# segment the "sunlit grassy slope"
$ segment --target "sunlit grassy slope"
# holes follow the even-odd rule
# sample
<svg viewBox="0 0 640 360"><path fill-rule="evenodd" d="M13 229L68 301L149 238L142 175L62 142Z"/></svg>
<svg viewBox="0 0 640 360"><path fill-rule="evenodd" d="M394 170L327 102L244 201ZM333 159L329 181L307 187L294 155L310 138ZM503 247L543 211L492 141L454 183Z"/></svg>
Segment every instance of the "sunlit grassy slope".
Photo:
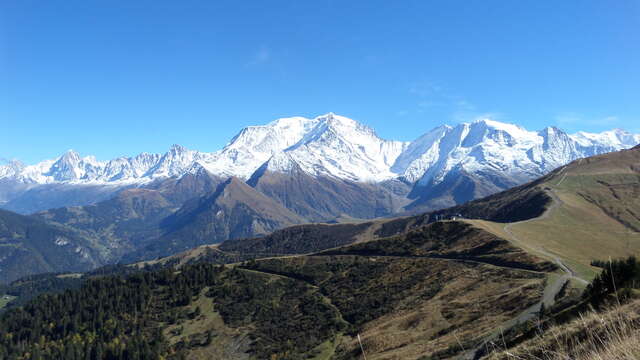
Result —
<svg viewBox="0 0 640 360"><path fill-rule="evenodd" d="M592 278L597 270L589 265L591 260L598 259L619 258L634 254L640 256L640 147L629 150L602 155L576 161L551 175L543 182L536 185L552 196L553 201L548 207L547 213L536 219L508 224L479 220L469 220L469 222L492 232L531 252L544 256L544 253L555 255L580 276L587 279Z"/></svg>
<svg viewBox="0 0 640 360"><path fill-rule="evenodd" d="M621 359L640 359L640 301L636 300L627 304L615 307L606 311L586 313L570 322L552 327L543 334L538 335L513 348L496 352L488 358L492 360L561 360L569 359L586 360Z"/></svg>

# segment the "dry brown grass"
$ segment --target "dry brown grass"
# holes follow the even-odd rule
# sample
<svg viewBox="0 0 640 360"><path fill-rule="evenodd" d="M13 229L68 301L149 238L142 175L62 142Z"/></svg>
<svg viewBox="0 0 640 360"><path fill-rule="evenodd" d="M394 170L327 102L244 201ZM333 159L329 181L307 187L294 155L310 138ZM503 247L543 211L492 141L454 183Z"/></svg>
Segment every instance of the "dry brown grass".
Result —
<svg viewBox="0 0 640 360"><path fill-rule="evenodd" d="M640 300L636 300L628 304L619 306L603 312L590 312L569 323L551 328L543 334L527 341L514 348L495 353L488 359L521 360L608 360L612 359L621 360L635 360L640 359Z"/></svg>
<svg viewBox="0 0 640 360"><path fill-rule="evenodd" d="M516 316L539 298L542 279L523 276L526 271L497 269L488 265L480 265L470 268L458 263L441 260L427 260L419 266L443 267L436 271L443 273L451 273L442 290L433 298L425 301L411 297L400 303L393 312L366 323L360 333L368 360L399 360L418 359L427 354L440 353L452 347L451 356L469 349L469 343L491 332L497 327ZM341 350L350 355L337 356L337 359L348 359L359 347L356 338L343 337ZM416 289L413 293L421 293Z"/></svg>
<svg viewBox="0 0 640 360"><path fill-rule="evenodd" d="M570 173L560 187L555 187L555 193L560 202L547 216L524 222L513 223L510 227L510 231L518 241L504 230L505 224L479 220L465 220L467 222L491 232L498 236L511 241L515 245L533 254L544 257L544 252L554 254L581 277L590 280L598 273L598 269L591 267L590 262L596 259L621 258L633 255L640 256L640 233L633 231L603 211L599 206L586 200L577 193L588 193L591 198L596 199L602 205L621 213L628 209L630 214L640 213L640 210L636 210L638 196L625 196L630 200L626 203L618 200L598 187L596 180L581 175L576 177Z"/></svg>

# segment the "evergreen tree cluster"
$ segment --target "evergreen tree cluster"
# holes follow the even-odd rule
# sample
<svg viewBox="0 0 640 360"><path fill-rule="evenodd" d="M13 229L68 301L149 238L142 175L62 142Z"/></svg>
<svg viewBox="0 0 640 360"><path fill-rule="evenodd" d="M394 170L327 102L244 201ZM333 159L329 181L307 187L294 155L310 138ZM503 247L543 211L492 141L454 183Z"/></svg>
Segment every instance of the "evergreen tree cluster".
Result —
<svg viewBox="0 0 640 360"><path fill-rule="evenodd" d="M64 359L68 360L103 359L160 359L162 355L172 353L161 333L161 324L166 322L171 309L189 304L192 294L210 283L219 269L212 265L199 265L186 268L177 275L170 269L153 272L139 272L128 277L108 276L86 281L81 288L60 293L43 295L23 306L6 312L0 319L0 359Z"/></svg>
<svg viewBox="0 0 640 360"><path fill-rule="evenodd" d="M609 261L593 261L595 265L604 269L587 287L583 295L584 298L589 300L595 306L602 304L606 300L607 296L615 292L619 292L618 296L624 296L624 289L640 288L640 264L634 256L625 259Z"/></svg>

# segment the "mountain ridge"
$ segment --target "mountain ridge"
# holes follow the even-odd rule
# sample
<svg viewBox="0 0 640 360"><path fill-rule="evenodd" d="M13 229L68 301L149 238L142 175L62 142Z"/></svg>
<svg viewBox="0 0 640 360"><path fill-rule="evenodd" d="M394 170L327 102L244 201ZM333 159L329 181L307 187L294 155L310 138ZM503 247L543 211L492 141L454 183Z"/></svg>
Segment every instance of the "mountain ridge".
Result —
<svg viewBox="0 0 640 360"><path fill-rule="evenodd" d="M374 129L346 117L329 113L312 119L301 117L281 118L264 125L245 127L219 151L208 153L174 145L164 154L143 153L129 158L122 157L102 162L91 156L82 157L72 149L58 158L27 166L15 161L0 167L0 207L25 214L60 207L93 204L110 198L124 189L135 187L147 188L165 180L177 181L189 175L205 172L222 180L234 177L258 187L260 177L281 178L279 189L268 190L287 208L285 197L279 195L291 184L306 183L318 192L323 189L355 187L361 189L370 197L396 198L381 211L365 214L366 218L405 211L421 211L447 207L526 183L576 159L631 147L640 142L640 136L616 129L596 134L581 132L572 135L552 126L539 131L529 131L517 125L484 119L452 126L442 124L411 142L386 140L378 136ZM353 217L362 217L361 212L350 212L348 206L324 206ZM326 214L321 217L313 216L307 220L329 220ZM309 210L289 208L304 214Z"/></svg>

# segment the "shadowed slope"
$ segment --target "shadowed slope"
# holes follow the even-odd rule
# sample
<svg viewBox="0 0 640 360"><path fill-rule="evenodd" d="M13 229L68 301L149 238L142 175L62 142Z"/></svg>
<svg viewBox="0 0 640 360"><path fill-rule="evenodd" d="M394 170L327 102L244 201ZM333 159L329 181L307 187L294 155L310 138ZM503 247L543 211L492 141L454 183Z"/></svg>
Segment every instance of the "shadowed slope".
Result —
<svg viewBox="0 0 640 360"><path fill-rule="evenodd" d="M267 234L277 229L304 222L301 218L285 208L274 200L260 193L236 178L231 178L218 186L215 192L208 196L188 202L178 211L163 221L161 226L164 234L152 244L127 256L127 260L148 259L168 255L204 244L213 244L229 239L250 237L255 234Z"/></svg>
<svg viewBox="0 0 640 360"><path fill-rule="evenodd" d="M48 224L36 218L21 215L0 209L0 265L2 269L0 273L0 283L6 283L26 275L45 272L74 271L86 271L103 263L95 245L75 231L61 227Z"/></svg>

